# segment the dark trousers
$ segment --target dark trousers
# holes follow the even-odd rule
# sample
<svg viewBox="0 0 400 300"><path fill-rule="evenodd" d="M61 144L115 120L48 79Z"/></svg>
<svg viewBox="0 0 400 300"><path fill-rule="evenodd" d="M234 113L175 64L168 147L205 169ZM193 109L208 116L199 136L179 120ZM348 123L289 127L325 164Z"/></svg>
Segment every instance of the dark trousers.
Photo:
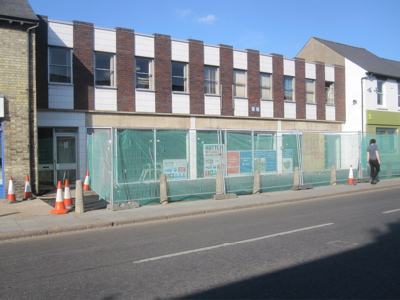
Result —
<svg viewBox="0 0 400 300"><path fill-rule="evenodd" d="M370 158L369 163L371 170L370 174L372 182L373 180L374 182L377 176L380 171L380 165L377 159L371 159Z"/></svg>

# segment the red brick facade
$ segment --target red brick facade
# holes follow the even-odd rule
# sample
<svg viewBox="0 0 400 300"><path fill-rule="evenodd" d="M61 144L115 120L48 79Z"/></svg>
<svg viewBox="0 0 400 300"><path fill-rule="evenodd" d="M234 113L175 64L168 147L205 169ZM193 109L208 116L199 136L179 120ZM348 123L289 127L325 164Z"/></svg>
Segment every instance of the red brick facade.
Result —
<svg viewBox="0 0 400 300"><path fill-rule="evenodd" d="M116 28L116 39L117 73L117 87L118 85L117 94L117 111L135 111L135 63L134 58L135 42L134 31L129 29L120 28Z"/></svg>
<svg viewBox="0 0 400 300"><path fill-rule="evenodd" d="M274 118L284 118L284 92L283 75L284 71L283 62L283 56L278 54L272 54L273 64L272 86L272 90L274 103Z"/></svg>
<svg viewBox="0 0 400 300"><path fill-rule="evenodd" d="M158 113L172 113L172 76L171 53L171 40L170 36L166 35L158 34L154 34L155 42L155 57L154 61L155 67L155 80L156 112Z"/></svg>
<svg viewBox="0 0 400 300"><path fill-rule="evenodd" d="M326 116L326 107L325 86L325 65L324 63L316 62L316 70L315 91L315 96L317 107L317 120L325 120Z"/></svg>
<svg viewBox="0 0 400 300"><path fill-rule="evenodd" d="M189 42L189 75L190 109L190 114L204 114L204 46L202 41L190 39Z"/></svg>
<svg viewBox="0 0 400 300"><path fill-rule="evenodd" d="M94 110L94 27L92 23L81 22L79 21L73 21L73 40L74 44L73 67L74 100L74 108L79 109Z"/></svg>
<svg viewBox="0 0 400 300"><path fill-rule="evenodd" d="M260 117L260 100L261 96L260 89L260 60L259 51L247 49L247 65L248 69L247 73L248 91L248 109L250 117Z"/></svg>
<svg viewBox="0 0 400 300"><path fill-rule="evenodd" d="M233 101L233 50L232 46L226 45L220 45L220 75L222 103L221 115L234 116Z"/></svg>
<svg viewBox="0 0 400 300"><path fill-rule="evenodd" d="M296 118L299 119L306 119L306 90L305 79L306 81L305 74L305 61L304 59L296 58L295 61L295 91L296 113Z"/></svg>
<svg viewBox="0 0 400 300"><path fill-rule="evenodd" d="M346 113L345 92L345 70L343 66L335 66L335 85L334 87L336 115L336 121L345 121L346 119Z"/></svg>

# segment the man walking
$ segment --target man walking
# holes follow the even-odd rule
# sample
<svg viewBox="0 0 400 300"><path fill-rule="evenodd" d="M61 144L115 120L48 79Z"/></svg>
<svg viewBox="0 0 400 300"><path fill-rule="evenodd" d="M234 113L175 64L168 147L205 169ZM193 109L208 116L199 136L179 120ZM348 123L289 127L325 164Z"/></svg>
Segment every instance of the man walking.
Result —
<svg viewBox="0 0 400 300"><path fill-rule="evenodd" d="M376 140L371 138L370 143L370 144L367 148L367 164L370 166L371 170L370 174L371 178L371 184L376 184L376 178L378 174L380 171L380 158L379 154L378 147L376 144Z"/></svg>

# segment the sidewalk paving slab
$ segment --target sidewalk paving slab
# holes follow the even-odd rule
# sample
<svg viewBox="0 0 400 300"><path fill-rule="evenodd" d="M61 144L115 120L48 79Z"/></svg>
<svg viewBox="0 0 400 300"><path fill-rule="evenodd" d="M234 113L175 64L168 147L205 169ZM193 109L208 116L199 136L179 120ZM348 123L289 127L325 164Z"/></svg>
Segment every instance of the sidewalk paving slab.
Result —
<svg viewBox="0 0 400 300"><path fill-rule="evenodd" d="M177 202L166 204L151 205L128 209L115 211L104 209L91 210L81 214L72 211L67 214L55 215L50 213L53 207L40 198L10 204L5 200L0 200L0 241L24 237L39 236L64 232L78 231L96 228L101 228L169 219L250 208L254 208L262 206L316 199L332 196L345 195L389 188L400 188L400 178L395 178L380 181L378 185L372 185L368 183L361 183L354 185L344 184L321 186L299 191L288 190L262 193L253 195L240 195L232 199L215 200L211 199Z"/></svg>

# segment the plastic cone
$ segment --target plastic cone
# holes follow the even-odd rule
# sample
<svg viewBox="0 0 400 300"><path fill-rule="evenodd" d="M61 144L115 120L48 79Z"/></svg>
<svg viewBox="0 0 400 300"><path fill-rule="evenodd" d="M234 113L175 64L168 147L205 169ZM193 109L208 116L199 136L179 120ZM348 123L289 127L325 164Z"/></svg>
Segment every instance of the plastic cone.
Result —
<svg viewBox="0 0 400 300"><path fill-rule="evenodd" d="M25 185L25 189L24 193L23 200L32 200L36 198L32 196L34 195L32 194L30 182L29 175L26 175Z"/></svg>
<svg viewBox="0 0 400 300"><path fill-rule="evenodd" d="M7 199L8 203L12 203L16 202L16 198L14 190L13 179L11 176L10 179L9 183Z"/></svg>
<svg viewBox="0 0 400 300"><path fill-rule="evenodd" d="M355 182L353 174L353 170L351 165L350 168L348 180L348 184L354 184Z"/></svg>
<svg viewBox="0 0 400 300"><path fill-rule="evenodd" d="M64 203L62 195L62 185L61 181L58 181L57 192L56 200L54 209L52 210L51 211L52 214L66 214L68 213L68 209L65 209Z"/></svg>
<svg viewBox="0 0 400 300"><path fill-rule="evenodd" d="M89 183L89 178L90 174L89 176L90 172L88 171L87 170L85 180L83 186L83 190L90 190Z"/></svg>
<svg viewBox="0 0 400 300"><path fill-rule="evenodd" d="M65 180L64 197L64 204L66 209L71 210L73 206L71 196L70 190L69 183L68 179Z"/></svg>

